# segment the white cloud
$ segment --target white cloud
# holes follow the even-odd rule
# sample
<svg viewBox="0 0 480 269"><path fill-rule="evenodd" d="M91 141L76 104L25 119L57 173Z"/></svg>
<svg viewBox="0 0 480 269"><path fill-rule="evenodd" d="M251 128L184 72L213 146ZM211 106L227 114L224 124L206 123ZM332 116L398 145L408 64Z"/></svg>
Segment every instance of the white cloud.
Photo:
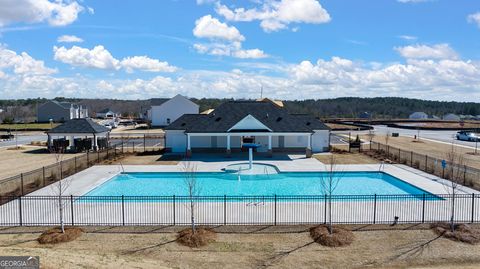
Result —
<svg viewBox="0 0 480 269"><path fill-rule="evenodd" d="M119 61L112 56L110 52L100 45L93 47L92 50L85 48L74 46L72 48L68 49L64 47L57 47L55 45L53 49L54 53L54 59L61 62L75 66L95 68L102 69L119 69Z"/></svg>
<svg viewBox="0 0 480 269"><path fill-rule="evenodd" d="M409 41L417 40L418 38L419 37L408 35L402 35L398 36L398 38Z"/></svg>
<svg viewBox="0 0 480 269"><path fill-rule="evenodd" d="M248 49L246 50L238 50L233 53L233 56L237 58L248 59L256 59L269 57L262 50L258 49Z"/></svg>
<svg viewBox="0 0 480 269"><path fill-rule="evenodd" d="M98 45L91 49L74 46L72 48L68 49L64 47L58 47L54 46L54 59L61 62L74 66L100 69L111 70L118 70L122 68L131 73L137 70L151 72L173 72L177 70L177 68L168 64L168 62L164 62L144 56L137 56L129 57L119 60L113 57L109 51L102 46Z"/></svg>
<svg viewBox="0 0 480 269"><path fill-rule="evenodd" d="M14 74L25 76L34 75L47 75L52 74L57 72L57 70L49 68L45 66L43 61L37 60L33 58L25 52L18 54L14 51L1 46L0 47L0 70L12 70Z"/></svg>
<svg viewBox="0 0 480 269"><path fill-rule="evenodd" d="M318 24L330 22L331 18L329 14L321 5L317 0L285 0L275 1L271 0L269 1L265 1L261 8L246 9L242 8L231 9L225 5L218 4L215 11L230 21L252 21L257 20L261 21L260 25L264 31L269 32L278 31L287 28L290 23L301 23Z"/></svg>
<svg viewBox="0 0 480 269"><path fill-rule="evenodd" d="M471 23L476 23L479 28L480 26L480 12L476 12L478 13L471 14L467 16L467 21Z"/></svg>
<svg viewBox="0 0 480 269"><path fill-rule="evenodd" d="M177 68L168 64L168 62L162 62L157 59L153 59L146 56L135 56L133 57L128 57L123 59L120 63L121 66L126 69L127 72L131 73L135 70L138 70L152 72L176 72Z"/></svg>
<svg viewBox="0 0 480 269"><path fill-rule="evenodd" d="M219 0L196 0L197 5L210 4L215 2Z"/></svg>
<svg viewBox="0 0 480 269"><path fill-rule="evenodd" d="M72 23L78 18L78 14L85 9L76 1L64 0L57 0L53 1L47 0L3 0L0 9L0 27L3 26L14 23L37 23L46 22L53 26L64 26Z"/></svg>
<svg viewBox="0 0 480 269"><path fill-rule="evenodd" d="M84 41L83 39L78 37L74 35L63 35L57 38L57 42L62 43L80 43Z"/></svg>
<svg viewBox="0 0 480 269"><path fill-rule="evenodd" d="M242 46L240 42L224 43L218 43L207 43L199 44L201 43L194 44L194 49L199 53L203 54L207 54L217 56L227 56L244 59L257 59L269 57L263 50L257 49L242 49Z"/></svg>
<svg viewBox="0 0 480 269"><path fill-rule="evenodd" d="M218 19L214 18L210 15L206 15L195 21L195 28L193 29L193 33L196 37L201 38L205 38L221 40L236 41L243 41L246 39L240 33L238 29L233 26L229 26L225 23L220 22Z"/></svg>
<svg viewBox="0 0 480 269"><path fill-rule="evenodd" d="M437 44L432 46L424 45L420 45L420 44L408 46L400 47L393 48L403 57L409 59L454 59L458 58L458 54L447 44Z"/></svg>

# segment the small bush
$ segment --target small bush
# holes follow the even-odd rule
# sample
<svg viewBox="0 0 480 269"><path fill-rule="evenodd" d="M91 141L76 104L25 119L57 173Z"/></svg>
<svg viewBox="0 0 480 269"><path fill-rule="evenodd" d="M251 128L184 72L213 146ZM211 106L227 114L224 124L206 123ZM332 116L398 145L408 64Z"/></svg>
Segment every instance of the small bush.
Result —
<svg viewBox="0 0 480 269"><path fill-rule="evenodd" d="M314 227L310 229L310 235L314 241L322 245L330 247L338 247L347 246L351 244L354 240L354 234L350 231L345 229L334 227L332 229L332 234L330 234L326 225L319 225L321 226Z"/></svg>
<svg viewBox="0 0 480 269"><path fill-rule="evenodd" d="M189 228L183 230L178 233L176 241L180 244L190 247L195 248L207 245L207 244L212 242L215 240L216 234L213 230L204 228L197 228L195 233L192 233L192 230Z"/></svg>
<svg viewBox="0 0 480 269"><path fill-rule="evenodd" d="M458 241L471 244L476 244L480 242L480 230L474 228L466 224L455 224L454 232L451 231L450 223L433 223L430 228L438 235L450 239L454 241Z"/></svg>
<svg viewBox="0 0 480 269"><path fill-rule="evenodd" d="M62 233L60 227L56 227L48 230L41 234L39 238L37 239L40 244L55 244L64 242L68 242L72 241L76 239L82 235L83 231L81 228L75 227L65 227L65 233Z"/></svg>

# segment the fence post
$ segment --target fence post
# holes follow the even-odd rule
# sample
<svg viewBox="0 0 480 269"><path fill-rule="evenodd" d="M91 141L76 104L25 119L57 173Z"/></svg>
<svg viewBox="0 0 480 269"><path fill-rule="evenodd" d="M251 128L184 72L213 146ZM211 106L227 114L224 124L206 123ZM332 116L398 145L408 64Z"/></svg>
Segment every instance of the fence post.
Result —
<svg viewBox="0 0 480 269"><path fill-rule="evenodd" d="M100 163L100 152L97 148L97 163Z"/></svg>
<svg viewBox="0 0 480 269"><path fill-rule="evenodd" d="M442 166L442 178L445 178L444 173L445 175L444 171L445 173L445 167Z"/></svg>
<svg viewBox="0 0 480 269"><path fill-rule="evenodd" d="M116 157L116 147L117 147L115 143L114 148L114 160Z"/></svg>
<svg viewBox="0 0 480 269"><path fill-rule="evenodd" d="M476 194L472 193L472 210L471 219L471 223L474 223L474 215L475 199L475 195Z"/></svg>
<svg viewBox="0 0 480 269"><path fill-rule="evenodd" d="M89 153L88 149L86 154L87 160L87 169L89 166Z"/></svg>
<svg viewBox="0 0 480 269"><path fill-rule="evenodd" d="M274 198L274 224L276 227L277 223L277 196L275 193Z"/></svg>
<svg viewBox="0 0 480 269"><path fill-rule="evenodd" d="M21 194L23 197L24 193L24 180L23 173L20 174L21 178Z"/></svg>
<svg viewBox="0 0 480 269"><path fill-rule="evenodd" d="M22 211L22 198L21 195L18 199L19 203L19 226L23 226Z"/></svg>
<svg viewBox="0 0 480 269"><path fill-rule="evenodd" d="M77 158L75 155L74 160L74 170L76 174L77 172Z"/></svg>
<svg viewBox="0 0 480 269"><path fill-rule="evenodd" d="M71 211L71 224L73 227L74 223L74 214L73 199L73 195L70 195L70 203L71 207L70 205Z"/></svg>
<svg viewBox="0 0 480 269"><path fill-rule="evenodd" d="M428 172L428 155L426 155L425 162L425 171Z"/></svg>
<svg viewBox="0 0 480 269"><path fill-rule="evenodd" d="M327 222L327 194L325 194L324 197L324 224L328 223Z"/></svg>
<svg viewBox="0 0 480 269"><path fill-rule="evenodd" d="M376 214L377 198L377 194L374 194L374 202L373 217L373 224L376 224Z"/></svg>
<svg viewBox="0 0 480 269"><path fill-rule="evenodd" d="M109 157L109 149L107 146L106 151L106 159L110 158Z"/></svg>
<svg viewBox="0 0 480 269"><path fill-rule="evenodd" d="M133 140L132 145L132 149L133 147L132 152L135 153L135 143Z"/></svg>
<svg viewBox="0 0 480 269"><path fill-rule="evenodd" d="M144 148L143 151L144 153L146 150L146 134L144 134L143 143Z"/></svg>
<svg viewBox="0 0 480 269"><path fill-rule="evenodd" d="M123 194L121 198L122 202L122 225L125 226L125 215L124 200L124 196Z"/></svg>
<svg viewBox="0 0 480 269"><path fill-rule="evenodd" d="M226 195L224 195L224 203L223 208L224 206L223 210L224 208L224 225L226 225Z"/></svg>
<svg viewBox="0 0 480 269"><path fill-rule="evenodd" d="M425 208L426 196L424 192L423 194L422 209L422 223L424 223L425 219Z"/></svg>
<svg viewBox="0 0 480 269"><path fill-rule="evenodd" d="M63 178L63 161L60 161L60 180L64 179Z"/></svg>
<svg viewBox="0 0 480 269"><path fill-rule="evenodd" d="M121 148L122 152L123 155L124 153L124 145L123 136L121 140L122 140Z"/></svg>
<svg viewBox="0 0 480 269"><path fill-rule="evenodd" d="M464 166L463 181L463 185L466 185L466 171L467 169L465 164Z"/></svg>
<svg viewBox="0 0 480 269"><path fill-rule="evenodd" d="M399 147L398 151L399 153L398 162L401 163L402 163L401 158L401 150Z"/></svg>
<svg viewBox="0 0 480 269"><path fill-rule="evenodd" d="M45 166L42 167L43 182L43 186L47 185L46 184L45 170Z"/></svg>
<svg viewBox="0 0 480 269"><path fill-rule="evenodd" d="M176 225L176 197L177 196L173 195L173 225Z"/></svg>
<svg viewBox="0 0 480 269"><path fill-rule="evenodd" d="M410 158L411 156L410 161L410 166L413 167L413 152L412 150L410 156L411 154Z"/></svg>

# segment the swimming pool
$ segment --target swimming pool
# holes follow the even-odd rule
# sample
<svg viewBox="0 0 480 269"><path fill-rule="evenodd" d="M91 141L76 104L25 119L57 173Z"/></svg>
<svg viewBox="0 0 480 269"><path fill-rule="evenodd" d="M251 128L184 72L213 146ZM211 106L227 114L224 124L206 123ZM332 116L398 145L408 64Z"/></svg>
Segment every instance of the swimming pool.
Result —
<svg viewBox="0 0 480 269"><path fill-rule="evenodd" d="M241 175L239 179L237 174L218 172L198 172L197 177L198 195L205 196L266 196L270 195L291 196L323 195L321 182L322 178L322 172L285 172L269 175ZM187 196L188 192L183 173L164 172L158 173L150 172L146 173L121 173L91 191L83 196L166 196ZM432 194L390 175L382 172L342 172L336 188L333 195L415 195Z"/></svg>

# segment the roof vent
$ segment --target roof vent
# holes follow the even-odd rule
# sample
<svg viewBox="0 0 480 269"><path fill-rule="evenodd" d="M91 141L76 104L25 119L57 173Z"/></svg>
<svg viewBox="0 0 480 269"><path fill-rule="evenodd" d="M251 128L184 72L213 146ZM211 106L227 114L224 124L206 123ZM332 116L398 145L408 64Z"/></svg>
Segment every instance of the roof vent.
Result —
<svg viewBox="0 0 480 269"><path fill-rule="evenodd" d="M219 117L214 120L217 122L218 122L223 118Z"/></svg>
<svg viewBox="0 0 480 269"><path fill-rule="evenodd" d="M266 118L269 118L269 114L267 112L266 114Z"/></svg>
<svg viewBox="0 0 480 269"><path fill-rule="evenodd" d="M276 122L280 122L283 118L282 117L278 117L276 120Z"/></svg>
<svg viewBox="0 0 480 269"><path fill-rule="evenodd" d="M307 122L306 125L309 126L312 124L309 122Z"/></svg>
<svg viewBox="0 0 480 269"><path fill-rule="evenodd" d="M182 123L181 125L182 127L186 125L186 123Z"/></svg>

